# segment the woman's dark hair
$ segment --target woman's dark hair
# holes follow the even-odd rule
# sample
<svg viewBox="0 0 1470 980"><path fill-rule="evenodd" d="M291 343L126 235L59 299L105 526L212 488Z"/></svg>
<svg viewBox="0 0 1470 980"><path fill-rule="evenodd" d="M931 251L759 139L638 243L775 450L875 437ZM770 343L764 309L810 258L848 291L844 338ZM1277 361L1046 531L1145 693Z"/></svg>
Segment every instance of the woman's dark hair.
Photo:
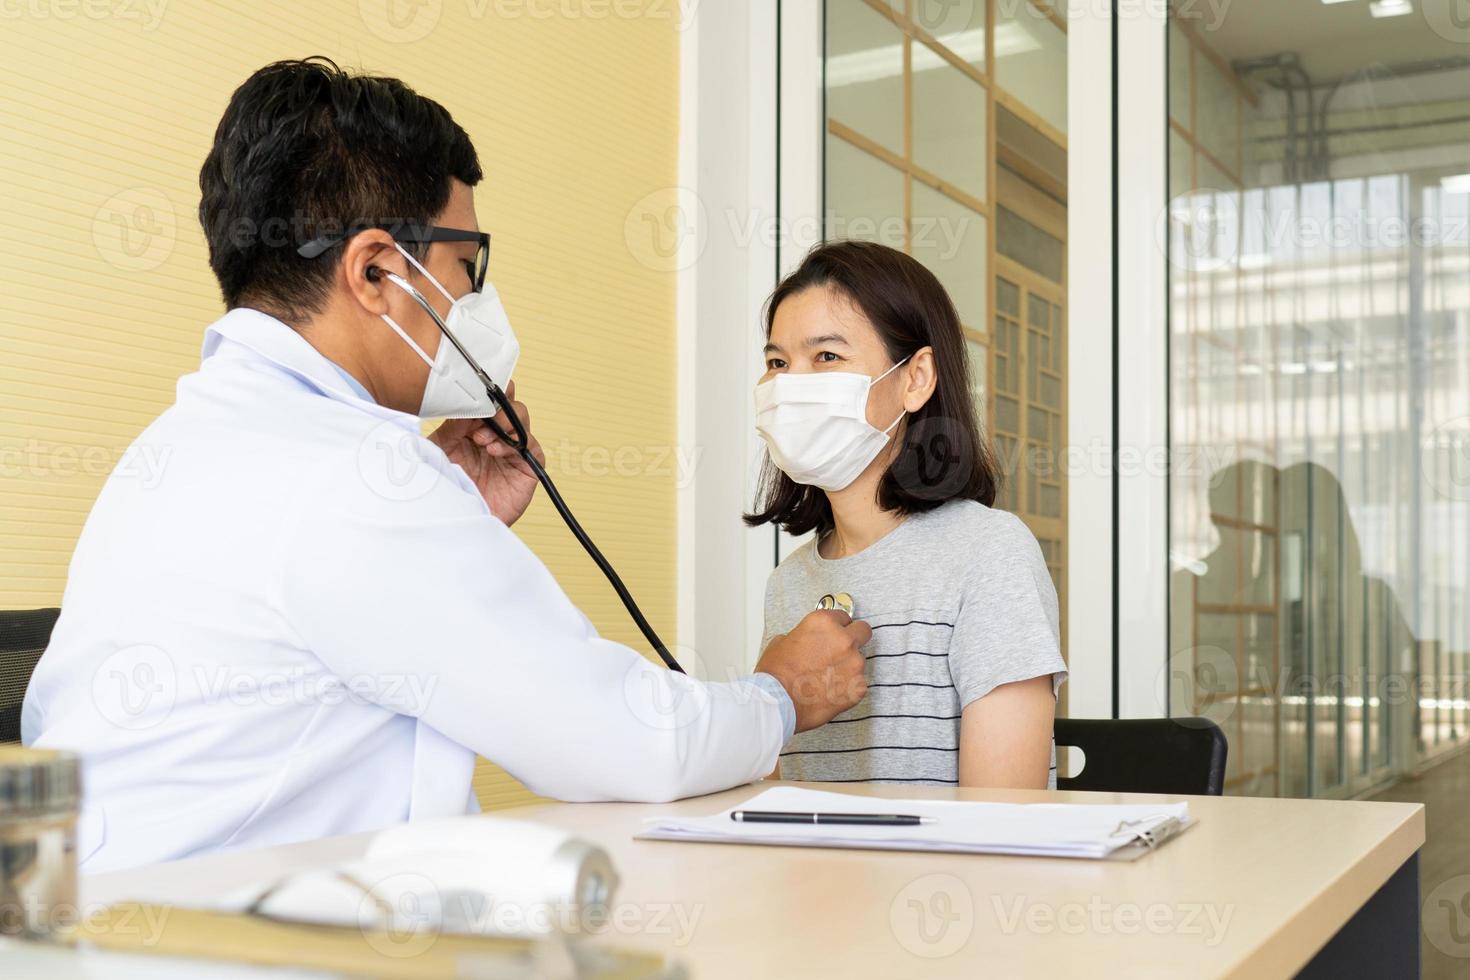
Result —
<svg viewBox="0 0 1470 980"><path fill-rule="evenodd" d="M319 312L343 249L340 242L313 260L299 256L296 248L322 235L339 235L352 226L427 224L447 206L453 177L473 187L483 172L470 138L439 103L418 94L398 79L348 73L325 57L271 63L255 72L231 95L200 173L200 219L208 243L210 265L218 280L226 306L254 305L293 323Z"/></svg>
<svg viewBox="0 0 1470 980"><path fill-rule="evenodd" d="M906 418L898 431L902 445L878 487L878 503L884 510L907 514L930 510L952 499L973 499L990 506L997 495L999 476L991 451L981 435L970 382L969 363L957 310L937 278L917 260L895 249L875 243L851 240L820 244L807 255L799 268L778 285L766 305L765 332L769 339L776 311L783 301L809 288L830 286L852 301L877 331L893 364L928 346L933 349L937 385L926 405ZM820 536L833 528L832 510L824 490L795 483L767 457L762 468L755 513L744 515L749 526L775 522L793 535L815 530Z"/></svg>

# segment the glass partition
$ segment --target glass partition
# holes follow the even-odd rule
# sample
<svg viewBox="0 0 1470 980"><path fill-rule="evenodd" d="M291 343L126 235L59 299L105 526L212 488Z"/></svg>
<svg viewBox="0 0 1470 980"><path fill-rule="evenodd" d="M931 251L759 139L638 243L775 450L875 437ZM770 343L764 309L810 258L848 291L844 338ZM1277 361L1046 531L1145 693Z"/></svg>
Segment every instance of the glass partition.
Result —
<svg viewBox="0 0 1470 980"><path fill-rule="evenodd" d="M1226 790L1235 794L1351 796L1465 742L1470 618L1470 241L1466 224L1470 177L1470 58L1423 17L1371 17L1366 5L1237 0L1213 23L1192 4L1175 7L1169 39L1169 205L1163 220L1169 257L1171 658L1170 711L1217 719L1231 738Z"/></svg>

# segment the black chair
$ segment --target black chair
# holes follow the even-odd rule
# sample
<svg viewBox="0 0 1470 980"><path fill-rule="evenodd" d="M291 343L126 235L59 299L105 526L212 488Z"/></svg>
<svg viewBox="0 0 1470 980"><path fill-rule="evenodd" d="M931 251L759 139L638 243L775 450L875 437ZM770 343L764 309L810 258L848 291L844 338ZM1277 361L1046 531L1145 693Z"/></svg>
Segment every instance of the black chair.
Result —
<svg viewBox="0 0 1470 980"><path fill-rule="evenodd" d="M0 743L20 741L20 723L22 703L31 677L37 663L48 644L60 610L51 608L35 610L0 611Z"/></svg>
<svg viewBox="0 0 1470 980"><path fill-rule="evenodd" d="M1078 775L1057 779L1058 789L1092 791L1155 793L1175 795L1222 795L1227 753L1227 739L1221 729L1209 719L1184 717L1155 719L1056 719L1054 730L1056 745L1080 748L1085 755L1084 767Z"/></svg>

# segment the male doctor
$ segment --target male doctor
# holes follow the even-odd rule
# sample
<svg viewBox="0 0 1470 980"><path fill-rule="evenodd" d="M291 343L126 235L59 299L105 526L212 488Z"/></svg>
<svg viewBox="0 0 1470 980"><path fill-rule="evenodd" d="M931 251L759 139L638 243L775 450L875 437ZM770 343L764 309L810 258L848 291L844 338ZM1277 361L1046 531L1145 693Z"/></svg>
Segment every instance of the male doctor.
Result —
<svg viewBox="0 0 1470 980"><path fill-rule="evenodd" d="M201 173L201 219L228 312L205 331L201 369L179 381L176 402L142 433L132 449L162 464L162 480L137 480L122 466L105 484L76 547L55 635L34 676L23 709L24 742L81 752L86 786L78 856L89 873L227 849L257 847L475 810L470 780L477 752L501 765L535 792L566 800L660 801L719 790L766 775L793 731L816 727L862 698L864 625L835 612L816 613L767 648L752 678L708 684L654 665L630 649L602 639L510 528L527 506L537 485L527 465L479 419L497 408L426 305L497 383L509 383L519 348L486 270L489 237L479 234L471 189L483 176L472 143L442 107L393 79L352 76L322 58L263 67L232 95ZM419 418L458 417L422 439Z"/></svg>

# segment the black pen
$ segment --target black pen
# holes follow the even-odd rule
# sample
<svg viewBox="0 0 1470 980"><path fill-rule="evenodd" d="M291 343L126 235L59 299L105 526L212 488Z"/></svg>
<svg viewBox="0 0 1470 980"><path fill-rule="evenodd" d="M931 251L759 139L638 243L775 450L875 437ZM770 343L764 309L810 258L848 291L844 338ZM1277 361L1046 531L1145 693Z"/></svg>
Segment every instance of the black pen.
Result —
<svg viewBox="0 0 1470 980"><path fill-rule="evenodd" d="M897 814L828 813L744 810L731 812L730 817L735 822L758 823L893 826L910 826L935 822L936 818Z"/></svg>

